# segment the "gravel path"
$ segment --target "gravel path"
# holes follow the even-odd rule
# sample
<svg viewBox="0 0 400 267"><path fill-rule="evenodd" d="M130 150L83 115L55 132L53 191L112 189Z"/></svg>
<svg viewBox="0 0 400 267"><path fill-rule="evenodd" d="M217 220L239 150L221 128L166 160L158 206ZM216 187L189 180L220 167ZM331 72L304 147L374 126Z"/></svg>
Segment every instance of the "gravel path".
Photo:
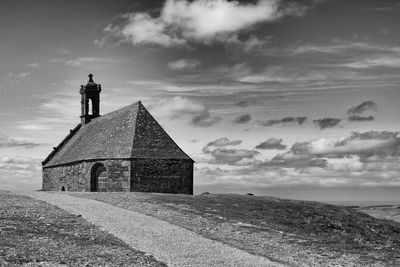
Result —
<svg viewBox="0 0 400 267"><path fill-rule="evenodd" d="M254 255L213 240L205 238L195 233L150 216L116 207L99 201L73 197L65 193L27 192L16 192L50 203L75 214L81 214L84 218L124 241L135 249L145 252L152 255L158 260L164 262L170 266L283 266L283 265L269 260L263 257Z"/></svg>

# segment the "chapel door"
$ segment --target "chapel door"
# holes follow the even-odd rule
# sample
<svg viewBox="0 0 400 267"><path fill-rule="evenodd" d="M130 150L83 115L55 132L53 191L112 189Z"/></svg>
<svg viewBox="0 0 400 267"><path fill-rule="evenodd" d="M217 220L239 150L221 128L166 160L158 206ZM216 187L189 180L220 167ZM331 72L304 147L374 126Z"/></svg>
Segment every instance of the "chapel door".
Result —
<svg viewBox="0 0 400 267"><path fill-rule="evenodd" d="M90 183L91 188L91 192L103 192L107 191L107 171L103 164L97 164L93 167L91 177L91 185Z"/></svg>

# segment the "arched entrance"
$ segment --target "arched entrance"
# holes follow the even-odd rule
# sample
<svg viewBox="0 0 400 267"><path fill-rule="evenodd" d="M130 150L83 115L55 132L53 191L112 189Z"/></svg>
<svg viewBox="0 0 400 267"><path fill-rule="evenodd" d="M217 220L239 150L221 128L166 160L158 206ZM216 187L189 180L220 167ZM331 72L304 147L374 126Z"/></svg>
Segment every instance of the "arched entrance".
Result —
<svg viewBox="0 0 400 267"><path fill-rule="evenodd" d="M91 180L90 184L91 192L102 192L107 191L107 170L104 165L100 163L96 163L92 168L91 173Z"/></svg>

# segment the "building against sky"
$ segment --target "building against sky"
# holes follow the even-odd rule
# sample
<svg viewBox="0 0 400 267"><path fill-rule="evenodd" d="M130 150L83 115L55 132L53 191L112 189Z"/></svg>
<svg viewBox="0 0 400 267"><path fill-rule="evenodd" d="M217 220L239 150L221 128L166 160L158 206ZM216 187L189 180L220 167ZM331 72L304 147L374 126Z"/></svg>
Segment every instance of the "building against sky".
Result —
<svg viewBox="0 0 400 267"><path fill-rule="evenodd" d="M196 163L194 169L194 192L249 193L295 198L323 200L376 199L391 200L400 198L400 128L400 21L400 6L397 0L289 0L253 0L245 1L209 0L115 1L16 0L1 2L0 27L0 188L41 188L41 163L54 145L61 142L67 130L75 127L80 108L76 89L90 72L101 78L103 87L101 106L102 113L106 114L141 99L156 120Z"/></svg>
<svg viewBox="0 0 400 267"><path fill-rule="evenodd" d="M193 194L193 160L181 150L162 128L146 109L140 101L102 116L100 114L100 97L101 87L92 80L94 75L90 74L88 83L80 88L81 100L81 121L47 157L43 162L43 191L90 191L95 192L132 191Z"/></svg>

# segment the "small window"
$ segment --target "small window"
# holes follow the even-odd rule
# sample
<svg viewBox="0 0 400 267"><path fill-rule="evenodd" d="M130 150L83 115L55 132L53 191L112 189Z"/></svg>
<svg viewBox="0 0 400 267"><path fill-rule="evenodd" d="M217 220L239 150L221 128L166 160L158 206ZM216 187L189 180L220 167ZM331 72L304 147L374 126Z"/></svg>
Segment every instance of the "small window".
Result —
<svg viewBox="0 0 400 267"><path fill-rule="evenodd" d="M61 191L65 191L65 187L63 185Z"/></svg>

